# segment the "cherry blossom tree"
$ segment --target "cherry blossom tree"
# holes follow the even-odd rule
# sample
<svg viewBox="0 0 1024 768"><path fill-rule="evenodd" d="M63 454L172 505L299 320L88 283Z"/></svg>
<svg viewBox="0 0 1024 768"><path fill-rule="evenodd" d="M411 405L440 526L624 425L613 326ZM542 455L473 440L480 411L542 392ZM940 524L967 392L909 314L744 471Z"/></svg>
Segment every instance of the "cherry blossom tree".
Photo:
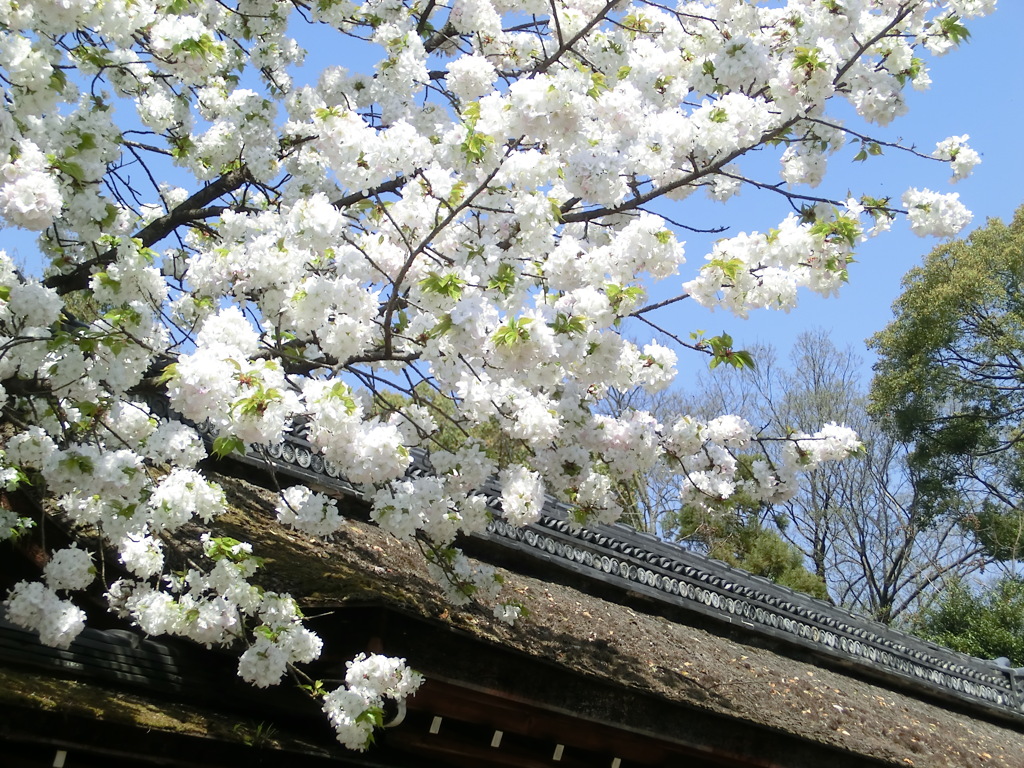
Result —
<svg viewBox="0 0 1024 768"><path fill-rule="evenodd" d="M858 448L852 431L840 425L773 438L783 444L752 463L735 461L766 439L738 416L659 422L640 409L610 417L595 406L610 388L659 390L671 383L682 350L715 363L749 364L726 337L691 337L664 329L658 311L681 299L742 314L755 307L790 309L801 287L831 295L843 284L856 244L904 214L919 234L954 235L971 217L954 195L913 188L884 197L836 199L814 194L831 160L883 161L882 148L949 163L959 179L979 160L963 136L943 140L931 154L876 137L874 131L905 111L904 89L928 87L927 57L946 53L966 37L969 18L994 10L995 0L709 0L671 4L609 0L371 0L358 6L347 0L61 0L0 1L0 218L6 226L39 232L37 273L0 252L0 379L5 420L16 428L4 447L3 481L50 497L52 512L95 534L121 559L124 574L104 584L111 608L146 631L241 648L239 675L259 686L272 685L318 655L322 641L303 626L293 598L253 586L258 560L247 543L204 535L205 564L174 577L165 556L186 523L208 527L225 508L224 494L203 470L208 448L195 425L209 429L215 454L276 445L299 419L315 447L371 500L373 518L393 535L418 542L454 601L491 601L498 619L514 620L519 607L501 599L493 572L459 554L454 539L485 526L489 513L478 490L490 476L500 478L503 515L521 525L537 519L546 492L571 503L576 524L617 519L616 483L663 462L677 474L683 501L714 506L737 492L771 503L794 493L797 473ZM684 225L659 213L699 192L723 202L743 188L789 199L793 210L768 233L744 232L719 241L700 267L682 277ZM6 598L7 618L67 647L84 623L72 594L99 579L94 553L74 547L53 553L40 581L19 583ZM339 688L310 685L346 746L364 748L381 701L410 694L419 680L399 660L357 657ZM280 495L280 521L316 538L344 524L334 499L294 486ZM327 65L312 84L296 85L307 39L332 50L375 51L376 64ZM499 467L471 436L481 424L497 424L525 458ZM455 450L432 449L441 422L468 435ZM647 301L651 284L680 279L675 300ZM33 522L2 510L0 533L12 536ZM434 474L405 474L418 449L428 452ZM177 418L156 419L147 390L166 398ZM780 166L766 178L763 158L774 151ZM621 334L654 333L639 345Z"/></svg>

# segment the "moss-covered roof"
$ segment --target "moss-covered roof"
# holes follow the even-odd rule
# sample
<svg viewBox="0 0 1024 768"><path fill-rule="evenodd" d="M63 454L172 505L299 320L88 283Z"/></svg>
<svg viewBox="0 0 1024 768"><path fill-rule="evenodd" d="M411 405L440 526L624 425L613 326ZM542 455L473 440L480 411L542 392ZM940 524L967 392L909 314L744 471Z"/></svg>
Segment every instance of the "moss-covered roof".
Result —
<svg viewBox="0 0 1024 768"><path fill-rule="evenodd" d="M216 712L165 700L156 703L151 697L131 691L99 684L93 681L54 677L43 672L0 667L0 708L19 707L30 708L42 713L58 713L64 717L80 717L152 731L161 731L180 735L213 739L241 745L250 745L257 741L269 746L281 746L281 742L273 735L265 733L259 722L227 717Z"/></svg>
<svg viewBox="0 0 1024 768"><path fill-rule="evenodd" d="M772 733L841 754L865 757L865 764L938 768L1020 768L1024 763L1024 735L1013 728L975 717L801 658L761 637L696 617L659 615L657 607L546 575L540 578L527 562L504 562L505 596L523 604L526 614L511 628L478 606L453 607L429 576L417 547L392 538L370 523L354 518L329 542L318 541L280 525L275 517L276 494L229 474L216 477L228 494L231 509L214 524L218 532L251 542L265 562L261 577L265 587L292 593L311 614L331 610L337 616L373 609L418 622L429 642L416 648L403 639L382 638L384 652L404 654L429 677L479 689L500 690L519 700L678 743L693 744L701 740L700 722L730 723L748 739ZM262 722L107 684L59 679L42 673L0 668L0 709L29 711L230 745L253 745L317 755L323 747L290 737L268 737ZM471 654L453 655L446 647L457 641L460 648L479 649ZM330 620L313 620L331 644ZM334 663L351 650L342 648Z"/></svg>
<svg viewBox="0 0 1024 768"><path fill-rule="evenodd" d="M365 522L353 521L327 545L280 526L273 517L274 499L269 491L239 480L223 478L234 509L217 523L225 533L249 540L266 560L266 586L289 590L306 606L318 608L377 605L410 615L486 645L549 664L567 672L685 708L721 715L752 727L769 729L879 760L888 765L960 768L973 766L1019 768L1024 762L1024 735L1011 728L971 717L838 671L793 658L742 634L653 615L564 584L502 568L507 596L518 600L528 611L513 628L494 620L478 607L454 608L430 579L418 550ZM598 718L611 716L593 702L577 702L579 711ZM424 669L457 679L460 670L454 663L450 669Z"/></svg>
<svg viewBox="0 0 1024 768"><path fill-rule="evenodd" d="M326 761L337 749L278 727L272 721L242 716L235 710L184 702L91 679L73 679L43 670L0 666L0 717L4 741L26 744L38 743L67 748L79 755L98 749L108 765L122 765L121 759L133 765L153 763L169 766L226 765L245 764L263 753L277 754L284 764L298 759L308 763ZM17 765L18 747L8 742L3 749ZM72 757L72 763L83 764L80 757Z"/></svg>

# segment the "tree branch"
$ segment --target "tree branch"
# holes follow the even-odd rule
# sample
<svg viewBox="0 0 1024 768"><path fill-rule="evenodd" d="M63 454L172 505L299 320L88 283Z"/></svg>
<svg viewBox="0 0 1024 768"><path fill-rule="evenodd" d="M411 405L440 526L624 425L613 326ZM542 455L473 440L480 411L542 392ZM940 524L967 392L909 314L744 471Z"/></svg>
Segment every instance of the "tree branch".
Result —
<svg viewBox="0 0 1024 768"><path fill-rule="evenodd" d="M243 165L210 183L181 203L172 211L147 225L134 235L145 248L153 245L184 224L221 215L227 208L223 206L206 207L222 196L235 191L253 180L248 168ZM62 295L74 291L88 288L90 278L96 268L107 266L116 259L118 249L112 248L95 257L76 265L71 272L46 278L43 284Z"/></svg>

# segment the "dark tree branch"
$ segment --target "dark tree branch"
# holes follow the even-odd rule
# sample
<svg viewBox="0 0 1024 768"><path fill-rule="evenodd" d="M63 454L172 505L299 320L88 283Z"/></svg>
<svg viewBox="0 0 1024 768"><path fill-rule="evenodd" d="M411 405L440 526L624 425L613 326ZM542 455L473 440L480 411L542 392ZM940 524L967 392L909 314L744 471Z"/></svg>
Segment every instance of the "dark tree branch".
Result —
<svg viewBox="0 0 1024 768"><path fill-rule="evenodd" d="M158 218L140 230L134 237L140 241L144 247L149 247L165 237L181 225L221 215L227 208L223 206L206 207L224 195L232 193L253 180L246 165L225 174L198 191L167 214ZM117 248L111 248L103 253L77 265L68 273L49 276L43 283L62 295L73 291L86 289L94 270L111 264L117 257Z"/></svg>

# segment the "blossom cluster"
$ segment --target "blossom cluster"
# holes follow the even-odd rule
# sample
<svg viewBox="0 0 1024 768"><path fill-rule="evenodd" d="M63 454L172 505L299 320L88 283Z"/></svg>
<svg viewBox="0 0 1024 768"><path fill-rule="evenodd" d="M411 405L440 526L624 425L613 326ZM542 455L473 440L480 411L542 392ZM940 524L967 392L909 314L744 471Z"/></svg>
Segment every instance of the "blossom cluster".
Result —
<svg viewBox="0 0 1024 768"><path fill-rule="evenodd" d="M667 431L666 450L673 461L678 463L683 473L679 496L682 503L709 510L715 510L741 490L754 500L769 504L787 500L796 491L799 473L812 470L825 461L840 460L860 452L862 447L854 430L842 425L828 424L812 435L798 433L770 441L781 443L781 450L772 450L768 444L759 441L754 427L744 419L733 415L726 415L704 422L686 415ZM746 469L741 463L738 456L756 446L762 454L754 459Z"/></svg>
<svg viewBox="0 0 1024 768"><path fill-rule="evenodd" d="M117 554L104 586L112 609L147 632L242 648L239 674L263 687L321 652L291 598L254 587L259 553L212 533L227 499L203 468L206 455L272 451L299 432L326 467L359 488L379 526L422 547L451 599L489 601L502 622L520 615L493 570L470 561L454 545L459 535L481 530L495 512L520 525L535 521L549 495L572 504L574 524L615 521L621 513L620 483L661 468L677 477L682 498L712 506L741 491L774 501L793 491L799 472L857 450L854 436L834 425L815 435L765 436L733 416L662 424L639 409L608 415L601 405L610 392L659 391L672 384L684 345L735 362L730 350L685 343L656 313L684 298L743 316L755 308L791 310L804 289L832 295L847 281L857 245L903 213L918 234L951 237L971 220L956 196L921 189L836 200L810 195L843 159L883 163L875 133L907 110L906 88L928 88L928 58L956 48L972 18L994 10L995 0L700 1L597 3L590 0L320 3L21 0L0 5L0 225L38 233L38 253L28 269L0 250L0 405L23 426L7 441L0 470L5 488L25 483L53 498L46 506ZM7 617L65 647L84 626L73 594L96 580L83 549L54 553L41 582L19 583L6 597ZM729 233L687 273L684 201L701 192L718 201L766 189L808 203L767 232ZM353 678L323 701L343 743L364 747L382 697L408 696L416 677L401 664L374 658L353 663ZM279 495L278 520L309 537L330 538L344 525L337 499L294 485ZM360 37L379 60L333 63L312 76L302 64L309 22L344 41ZM979 159L964 135L939 142L932 157L963 179ZM182 565L176 547L196 530L204 555ZM15 535L31 522L0 510L0 537ZM491 510L479 490L494 478L501 509ZM425 454L434 474L408 471ZM741 463L740 451L764 455Z"/></svg>
<svg viewBox="0 0 1024 768"><path fill-rule="evenodd" d="M348 662L344 685L324 696L323 709L336 732L338 740L347 747L354 750L364 750L371 744L373 727L382 723L384 699L401 700L414 693L423 681L422 676L406 666L405 660L374 654L369 655L361 653Z"/></svg>
<svg viewBox="0 0 1024 768"><path fill-rule="evenodd" d="M948 161L953 172L952 182L958 181L969 176L975 166L982 162L979 153L967 145L969 135L953 136L937 143L933 156L939 159Z"/></svg>
<svg viewBox="0 0 1024 768"><path fill-rule="evenodd" d="M44 582L21 582L15 585L4 604L7 610L7 618L16 624L36 630L45 644L66 649L85 626L85 613L70 601L59 596L58 591L84 590L94 580L96 572L91 556L86 551L72 547L54 553L44 568Z"/></svg>

